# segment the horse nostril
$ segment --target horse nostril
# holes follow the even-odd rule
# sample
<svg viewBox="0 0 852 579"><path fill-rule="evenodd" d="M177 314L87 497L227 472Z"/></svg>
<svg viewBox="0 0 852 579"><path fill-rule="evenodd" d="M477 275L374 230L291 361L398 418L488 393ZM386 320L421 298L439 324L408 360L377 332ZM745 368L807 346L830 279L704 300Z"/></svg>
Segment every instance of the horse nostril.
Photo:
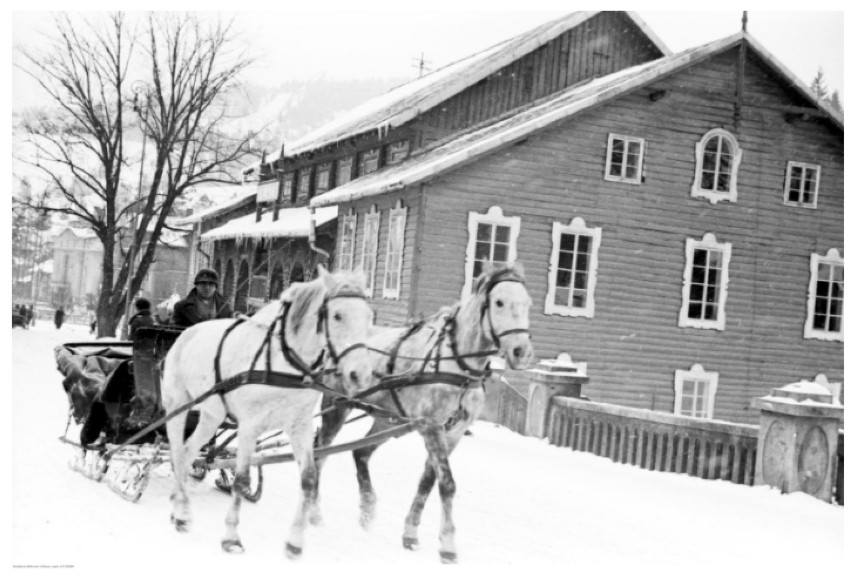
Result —
<svg viewBox="0 0 852 579"><path fill-rule="evenodd" d="M353 371L350 372L349 377L352 384L358 384L359 382L359 377L357 372L353 370Z"/></svg>
<svg viewBox="0 0 852 579"><path fill-rule="evenodd" d="M523 354L523 350L524 349L519 346L515 347L512 351L513 356L517 359L521 358Z"/></svg>

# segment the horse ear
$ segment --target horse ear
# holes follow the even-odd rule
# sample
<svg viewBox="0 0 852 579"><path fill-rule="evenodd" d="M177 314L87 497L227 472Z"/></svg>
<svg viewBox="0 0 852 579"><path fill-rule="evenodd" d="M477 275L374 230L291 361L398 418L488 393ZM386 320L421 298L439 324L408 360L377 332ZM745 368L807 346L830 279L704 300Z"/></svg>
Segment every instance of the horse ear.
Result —
<svg viewBox="0 0 852 579"><path fill-rule="evenodd" d="M497 269L494 263L490 261L485 261L487 262L483 262L480 275L476 279L474 283L474 291L479 292L483 288L485 280L489 278L492 273Z"/></svg>
<svg viewBox="0 0 852 579"><path fill-rule="evenodd" d="M525 273L523 264L520 262L515 262L511 264L512 269L522 278L525 279Z"/></svg>

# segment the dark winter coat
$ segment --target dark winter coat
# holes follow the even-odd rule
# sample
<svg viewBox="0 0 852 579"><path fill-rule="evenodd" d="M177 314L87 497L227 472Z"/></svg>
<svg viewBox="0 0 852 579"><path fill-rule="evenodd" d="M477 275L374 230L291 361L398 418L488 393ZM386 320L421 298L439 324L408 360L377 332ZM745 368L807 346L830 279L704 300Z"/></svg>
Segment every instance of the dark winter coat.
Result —
<svg viewBox="0 0 852 579"><path fill-rule="evenodd" d="M151 310L147 309L137 311L130 319L129 324L129 338L133 340L135 332L139 327L146 327L155 326L156 323L152 315Z"/></svg>
<svg viewBox="0 0 852 579"><path fill-rule="evenodd" d="M172 318L172 323L178 326L187 327L209 319L220 319L233 317L233 313L230 306L223 295L216 291L212 298L214 311L218 313L212 318L203 317L198 308L198 296L197 291L194 287L184 300L179 301L175 304Z"/></svg>
<svg viewBox="0 0 852 579"><path fill-rule="evenodd" d="M65 314L64 310L60 308L55 311L54 322L57 328L60 328L63 323L65 318Z"/></svg>

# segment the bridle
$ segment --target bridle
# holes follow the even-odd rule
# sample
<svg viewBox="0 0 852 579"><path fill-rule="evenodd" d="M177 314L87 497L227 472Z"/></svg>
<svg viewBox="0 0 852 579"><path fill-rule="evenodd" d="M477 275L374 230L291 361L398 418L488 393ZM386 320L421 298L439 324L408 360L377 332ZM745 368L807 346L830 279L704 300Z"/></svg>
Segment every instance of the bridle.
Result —
<svg viewBox="0 0 852 579"><path fill-rule="evenodd" d="M353 298L367 300L366 294L354 291L348 291L326 296L318 311L317 334L323 333L329 355L334 366L336 368L344 357L355 350L368 347L364 342L352 344L339 353L334 346L329 327L328 314L328 303L334 299ZM280 315L281 324L279 337L283 354L290 364L301 371L305 375L315 375L323 363L325 348L320 352L318 358L309 366L288 343L286 336L286 326L287 318L292 303L284 301L282 305L282 311Z"/></svg>
<svg viewBox="0 0 852 579"><path fill-rule="evenodd" d="M495 332L490 305L490 294L494 287L499 284L505 282L519 283L525 286L525 280L516 274L510 272L497 275L487 281L483 292L485 296L483 303L480 309L480 324L483 323L487 315L490 337L499 350L501 346L501 338L511 334L525 333L529 334L529 328L512 328L499 333Z"/></svg>

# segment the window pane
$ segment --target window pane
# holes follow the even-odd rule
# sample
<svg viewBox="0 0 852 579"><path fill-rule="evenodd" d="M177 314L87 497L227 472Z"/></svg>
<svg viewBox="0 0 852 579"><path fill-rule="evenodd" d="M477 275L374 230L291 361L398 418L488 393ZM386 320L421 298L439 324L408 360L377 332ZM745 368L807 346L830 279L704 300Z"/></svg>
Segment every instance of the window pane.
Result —
<svg viewBox="0 0 852 579"><path fill-rule="evenodd" d="M557 287L555 294L555 304L563 306L568 306L569 302L570 290L564 287Z"/></svg>
<svg viewBox="0 0 852 579"><path fill-rule="evenodd" d="M491 248L490 244L482 242L477 242L475 245L475 250L474 259L482 261L489 261L491 258L490 250Z"/></svg>
<svg viewBox="0 0 852 579"><path fill-rule="evenodd" d="M508 245L500 244L495 244L494 248L493 259L494 263L498 262L505 263L508 261L508 253L509 249Z"/></svg>
<svg viewBox="0 0 852 579"><path fill-rule="evenodd" d="M696 283L691 283L689 291L689 301L700 302L703 298L703 286Z"/></svg>
<svg viewBox="0 0 852 579"><path fill-rule="evenodd" d="M575 276L575 287L579 289L587 289L587 283L588 277L586 273L582 273L578 271Z"/></svg>
<svg viewBox="0 0 852 579"><path fill-rule="evenodd" d="M721 191L726 192L730 190L730 175L727 173L719 173L718 178L716 189L717 191Z"/></svg>
<svg viewBox="0 0 852 579"><path fill-rule="evenodd" d="M582 290L575 290L573 297L572 307L580 308L585 307L586 303L586 291Z"/></svg>
<svg viewBox="0 0 852 579"><path fill-rule="evenodd" d="M567 269L557 269L557 278L556 283L557 287L564 287L562 288L570 287L572 278L572 271Z"/></svg>
<svg viewBox="0 0 852 579"><path fill-rule="evenodd" d="M558 268L565 269L572 269L574 256L573 252L569 251L560 251L558 258Z"/></svg>
<svg viewBox="0 0 852 579"><path fill-rule="evenodd" d="M495 234L494 238L496 242L501 243L508 243L510 235L510 228L506 226L495 226Z"/></svg>
<svg viewBox="0 0 852 579"><path fill-rule="evenodd" d="M590 252L592 237L590 236L582 235L578 237L578 241L577 246L578 252L587 254L591 253Z"/></svg>
<svg viewBox="0 0 852 579"><path fill-rule="evenodd" d="M700 303L696 303L690 302L688 308L688 312L687 314L689 318L694 319L701 319L702 308Z"/></svg>
<svg viewBox="0 0 852 579"><path fill-rule="evenodd" d="M694 252L693 263L695 266L702 265L703 267L707 262L707 250L701 249L696 249Z"/></svg>
<svg viewBox="0 0 852 579"><path fill-rule="evenodd" d="M712 304L707 304L705 308L703 319L708 320L717 320L717 307Z"/></svg>
<svg viewBox="0 0 852 579"><path fill-rule="evenodd" d="M577 272L589 272L589 255L581 253L577 255L576 268Z"/></svg>
<svg viewBox="0 0 852 579"><path fill-rule="evenodd" d="M486 241L490 243L491 239L491 225L484 223L479 223L477 227L477 241Z"/></svg>
<svg viewBox="0 0 852 579"><path fill-rule="evenodd" d="M841 329L841 317L837 316L832 316L829 318L828 331L833 332L839 332Z"/></svg>

